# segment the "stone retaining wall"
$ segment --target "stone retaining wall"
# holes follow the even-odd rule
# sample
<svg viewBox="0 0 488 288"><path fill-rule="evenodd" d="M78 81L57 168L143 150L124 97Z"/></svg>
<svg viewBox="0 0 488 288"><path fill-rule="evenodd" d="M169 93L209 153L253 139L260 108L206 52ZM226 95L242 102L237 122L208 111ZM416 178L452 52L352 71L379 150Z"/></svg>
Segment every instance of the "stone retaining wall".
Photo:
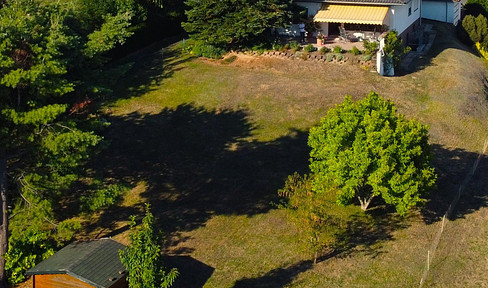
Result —
<svg viewBox="0 0 488 288"><path fill-rule="evenodd" d="M341 65L346 63L353 64L357 64L363 66L374 67L376 62L375 57L368 61L361 59L362 56L356 56L352 54L348 53L345 54L333 53L322 54L317 52L313 52L309 53L302 51L293 52L291 51L266 51L261 53L256 51L246 52L243 54L259 57L265 57L269 58L271 57L278 58L291 59L295 59L313 61L327 63L333 63ZM342 59L337 59L337 55L341 55Z"/></svg>

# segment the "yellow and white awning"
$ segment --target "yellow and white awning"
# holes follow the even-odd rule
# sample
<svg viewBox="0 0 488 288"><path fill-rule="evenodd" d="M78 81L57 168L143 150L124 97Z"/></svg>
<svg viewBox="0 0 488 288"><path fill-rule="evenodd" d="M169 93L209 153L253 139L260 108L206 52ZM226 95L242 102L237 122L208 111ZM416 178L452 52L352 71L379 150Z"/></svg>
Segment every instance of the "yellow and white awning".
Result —
<svg viewBox="0 0 488 288"><path fill-rule="evenodd" d="M345 5L327 4L323 4L321 8L315 16L314 19L315 22L347 23L358 24L365 24L382 25L385 18L387 14L389 7L387 6L377 6L355 5Z"/></svg>

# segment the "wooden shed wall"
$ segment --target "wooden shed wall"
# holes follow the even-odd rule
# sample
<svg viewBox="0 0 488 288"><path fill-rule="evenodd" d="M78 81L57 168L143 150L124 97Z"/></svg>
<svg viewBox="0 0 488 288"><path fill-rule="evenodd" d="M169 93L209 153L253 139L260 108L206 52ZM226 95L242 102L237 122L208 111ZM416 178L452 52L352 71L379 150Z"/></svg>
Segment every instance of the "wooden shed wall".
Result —
<svg viewBox="0 0 488 288"><path fill-rule="evenodd" d="M128 286L128 284L125 275L124 277L118 280L112 285L108 288L127 288Z"/></svg>
<svg viewBox="0 0 488 288"><path fill-rule="evenodd" d="M46 274L42 275L34 275L33 284L33 288L54 288L52 287L61 288L94 288L94 286L90 285L71 276L66 274Z"/></svg>

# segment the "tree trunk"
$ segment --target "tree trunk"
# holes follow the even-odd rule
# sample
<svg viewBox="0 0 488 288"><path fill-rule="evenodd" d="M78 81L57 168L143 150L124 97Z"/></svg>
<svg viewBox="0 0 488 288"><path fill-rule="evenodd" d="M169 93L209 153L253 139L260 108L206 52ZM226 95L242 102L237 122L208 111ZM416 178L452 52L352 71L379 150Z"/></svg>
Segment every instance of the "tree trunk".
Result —
<svg viewBox="0 0 488 288"><path fill-rule="evenodd" d="M318 252L319 251L315 251L314 257L314 261L313 264L317 264Z"/></svg>
<svg viewBox="0 0 488 288"><path fill-rule="evenodd" d="M7 171L6 162L6 152L4 147L0 147L0 210L0 250L0 288L7 288L7 278L5 268L5 259L3 256L7 253L8 245L8 231L7 198L7 178L6 169Z"/></svg>
<svg viewBox="0 0 488 288"><path fill-rule="evenodd" d="M366 199L359 197L358 198L360 202L360 206L363 211L366 211L370 203L374 196L369 197L371 198L364 198Z"/></svg>

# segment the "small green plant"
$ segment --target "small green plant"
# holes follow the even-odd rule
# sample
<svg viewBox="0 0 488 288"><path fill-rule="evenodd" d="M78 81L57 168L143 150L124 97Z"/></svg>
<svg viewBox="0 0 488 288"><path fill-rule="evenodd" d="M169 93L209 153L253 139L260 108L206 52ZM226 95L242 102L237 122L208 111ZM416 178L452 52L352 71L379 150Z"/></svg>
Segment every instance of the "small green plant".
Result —
<svg viewBox="0 0 488 288"><path fill-rule="evenodd" d="M273 47L271 46L273 45L270 45L266 43L259 43L255 45L250 48L254 51L263 51L263 52L268 50Z"/></svg>
<svg viewBox="0 0 488 288"><path fill-rule="evenodd" d="M307 60L308 59L308 55L310 55L306 52L302 52L304 53L301 53L301 59L303 60Z"/></svg>
<svg viewBox="0 0 488 288"><path fill-rule="evenodd" d="M312 44L308 44L308 45L304 47L304 50L309 53L315 51L316 51L316 49Z"/></svg>
<svg viewBox="0 0 488 288"><path fill-rule="evenodd" d="M300 44L296 41L291 41L289 44L289 46L292 51L292 52L296 52L300 50Z"/></svg>
<svg viewBox="0 0 488 288"><path fill-rule="evenodd" d="M327 62L331 62L334 58L335 55L332 53L328 53L326 56L326 60Z"/></svg>
<svg viewBox="0 0 488 288"><path fill-rule="evenodd" d="M280 51L283 52L285 52L290 49L290 45L288 43L284 45Z"/></svg>
<svg viewBox="0 0 488 288"><path fill-rule="evenodd" d="M372 59L372 55L368 54L363 55L361 58L363 61L370 61Z"/></svg>
<svg viewBox="0 0 488 288"><path fill-rule="evenodd" d="M336 53L342 53L343 51L343 50L340 46L336 46L333 48L333 52Z"/></svg>
<svg viewBox="0 0 488 288"><path fill-rule="evenodd" d="M378 43L373 41L374 42L372 42L365 40L363 42L364 49L365 47L365 52L363 52L367 55L371 55L371 56L375 54L377 49L378 49Z"/></svg>
<svg viewBox="0 0 488 288"><path fill-rule="evenodd" d="M204 41L196 41L194 45L192 51L193 55L209 58L216 59L220 59L225 52L225 50L219 47L214 46L203 42Z"/></svg>
<svg viewBox="0 0 488 288"><path fill-rule="evenodd" d="M356 56L361 54L361 51L355 46L353 46L351 50L351 53Z"/></svg>
<svg viewBox="0 0 488 288"><path fill-rule="evenodd" d="M327 47L321 47L319 51L320 54L324 55L330 52L330 49Z"/></svg>
<svg viewBox="0 0 488 288"><path fill-rule="evenodd" d="M275 40L272 45L272 49L276 51L280 51L282 50L284 45L280 42L277 40Z"/></svg>
<svg viewBox="0 0 488 288"><path fill-rule="evenodd" d="M334 57L336 60L337 61L341 61L345 59L345 56L343 54L339 53L335 53Z"/></svg>

